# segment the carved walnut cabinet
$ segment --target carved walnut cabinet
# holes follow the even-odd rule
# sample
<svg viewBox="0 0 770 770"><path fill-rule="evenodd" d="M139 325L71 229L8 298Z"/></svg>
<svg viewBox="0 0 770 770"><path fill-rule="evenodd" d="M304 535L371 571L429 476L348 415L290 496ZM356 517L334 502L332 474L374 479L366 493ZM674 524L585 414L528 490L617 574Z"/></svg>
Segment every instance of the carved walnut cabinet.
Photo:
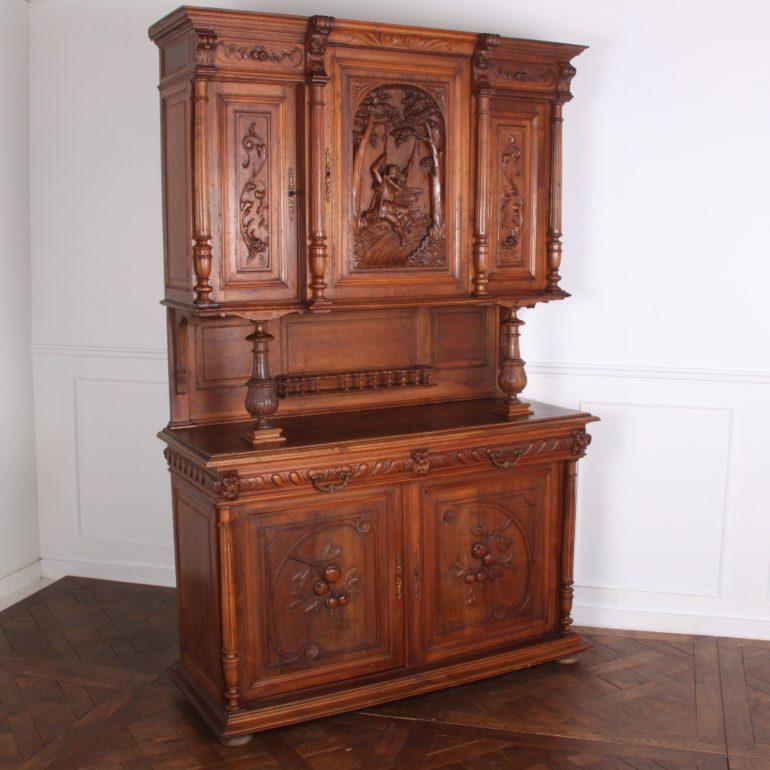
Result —
<svg viewBox="0 0 770 770"><path fill-rule="evenodd" d="M243 742L255 731L370 705L553 660L570 661L587 646L571 628L576 465L589 443L588 414L520 400L527 380L519 349L520 309L568 297L560 285L561 237L562 112L581 46L342 20L180 8L149 29L160 50L165 289L168 326L171 421L162 433L172 480L182 659L176 680L212 728L229 744Z"/></svg>

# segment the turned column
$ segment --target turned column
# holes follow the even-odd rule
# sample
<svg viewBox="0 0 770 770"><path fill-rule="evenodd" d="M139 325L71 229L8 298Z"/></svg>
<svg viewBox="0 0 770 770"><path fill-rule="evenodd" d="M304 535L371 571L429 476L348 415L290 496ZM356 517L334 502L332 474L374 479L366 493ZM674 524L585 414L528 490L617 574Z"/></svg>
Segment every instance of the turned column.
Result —
<svg viewBox="0 0 770 770"><path fill-rule="evenodd" d="M525 323L517 317L518 307L503 308L502 313L500 342L501 356L498 380L499 387L506 395L505 399L499 406L496 412L510 418L533 413L528 402L521 401L518 396L525 389L527 382L525 367L525 361L521 359L519 346L520 328Z"/></svg>
<svg viewBox="0 0 770 770"><path fill-rule="evenodd" d="M253 369L251 378L247 382L247 394L245 402L246 409L257 422L255 428L244 436L245 441L255 446L266 443L286 440L280 428L272 427L267 419L278 410L278 397L276 381L270 376L268 355L270 341L275 338L266 331L266 321L255 321L255 331L246 338L253 345Z"/></svg>
<svg viewBox="0 0 770 770"><path fill-rule="evenodd" d="M551 128L551 173L549 227L547 238L547 257L548 261L547 292L560 292L559 282L561 278L559 271L562 257L562 193L563 153L562 148L563 104L572 98L569 88L571 80L577 71L570 65L563 65L560 69L557 90L557 98L552 107Z"/></svg>
<svg viewBox="0 0 770 770"><path fill-rule="evenodd" d="M493 92L489 85L488 73L490 52L499 45L500 39L499 35L483 34L478 37L473 59L473 79L476 98L476 151L473 259L473 295L480 296L487 294L490 251L489 242L489 190L490 98Z"/></svg>
<svg viewBox="0 0 770 770"><path fill-rule="evenodd" d="M325 203L327 179L325 140L324 99L325 86L329 79L324 62L328 39L334 25L334 18L325 16L312 16L309 21L305 42L306 56L306 75L310 96L309 102L310 106L309 126L310 130L310 166L308 259L310 276L310 306L317 308L328 305L330 301L325 296L326 284L327 251L325 221Z"/></svg>
<svg viewBox="0 0 770 770"><path fill-rule="evenodd" d="M195 290L195 305L214 305L211 295L213 288L210 283L212 264L212 252L208 202L208 150L207 139L208 82L214 72L213 62L217 36L212 33L199 34L196 51L196 75L192 82L192 193L193 263L196 280Z"/></svg>

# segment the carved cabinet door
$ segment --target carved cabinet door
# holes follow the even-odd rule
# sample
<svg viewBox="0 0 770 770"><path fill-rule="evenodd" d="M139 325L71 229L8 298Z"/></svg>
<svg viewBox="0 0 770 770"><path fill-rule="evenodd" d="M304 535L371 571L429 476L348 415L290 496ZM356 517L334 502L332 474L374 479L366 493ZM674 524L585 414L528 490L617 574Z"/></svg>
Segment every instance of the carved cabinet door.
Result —
<svg viewBox="0 0 770 770"><path fill-rule="evenodd" d="M404 651L403 629L401 491L399 487L373 489L365 495L355 496L336 493L332 496L317 493L271 508L265 505L243 512L242 568L245 590L241 626L247 649L242 657L242 691L246 699L349 678L402 666Z"/></svg>
<svg viewBox="0 0 770 770"><path fill-rule="evenodd" d="M333 259L329 271L329 297L342 298L414 295L459 294L467 292L467 244L461 235L468 228L468 211L460 202L468 199L467 149L469 142L469 90L467 61L442 49L441 55L405 50L397 54L372 48L331 47L332 107L330 111L329 173L332 180L328 210L333 213Z"/></svg>
<svg viewBox="0 0 770 770"><path fill-rule="evenodd" d="M254 299L256 289L262 299L293 299L298 297L298 228L303 217L299 205L304 199L298 180L303 178L298 165L297 136L297 85L289 83L216 83L210 89L209 104L212 127L209 155L216 194L211 195L213 250L217 269L215 298L222 300Z"/></svg>
<svg viewBox="0 0 770 770"><path fill-rule="evenodd" d="M415 600L412 621L415 643L414 657L419 663L432 661L556 630L557 617L558 481L555 464L514 471L501 470L482 478L474 476L422 484L414 489L413 503L420 511L410 524L412 593Z"/></svg>
<svg viewBox="0 0 770 770"><path fill-rule="evenodd" d="M546 246L548 210L546 133L548 104L509 98L492 98L490 106L489 168L491 200L490 211L490 290L499 291L514 288L541 289L546 286Z"/></svg>

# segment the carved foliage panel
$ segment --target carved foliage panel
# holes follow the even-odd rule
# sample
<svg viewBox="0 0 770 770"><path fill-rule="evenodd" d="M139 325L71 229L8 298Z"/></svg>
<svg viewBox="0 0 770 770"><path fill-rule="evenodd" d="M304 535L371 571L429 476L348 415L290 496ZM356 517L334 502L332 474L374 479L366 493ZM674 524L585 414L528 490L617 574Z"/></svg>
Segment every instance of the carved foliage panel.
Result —
<svg viewBox="0 0 770 770"><path fill-rule="evenodd" d="M429 658L456 653L468 646L492 645L516 635L518 628L523 636L545 631L553 621L553 608L549 608L547 584L555 580L555 564L547 564L555 536L555 519L551 485L551 470L538 469L457 484L428 487L422 490L422 523L426 545L424 565L426 576L424 616L427 626L424 647Z"/></svg>
<svg viewBox="0 0 770 770"><path fill-rule="evenodd" d="M252 86L231 85L220 97L220 143L214 159L222 176L222 224L221 243L223 286L229 290L259 288L264 298L282 298L296 296L297 202L297 164L294 90L290 87L259 84Z"/></svg>
<svg viewBox="0 0 770 770"><path fill-rule="evenodd" d="M248 585L251 593L247 632L256 648L248 657L249 675L253 693L268 685L271 692L295 686L298 679L309 685L316 676L325 680L349 677L363 666L369 672L394 665L400 654L400 644L393 635L398 623L391 581L398 528L394 520L393 494L368 496L365 500L318 500L319 493L313 493L317 502L271 514L260 512L246 516Z"/></svg>
<svg viewBox="0 0 770 770"><path fill-rule="evenodd" d="M379 294L403 292L403 284L429 284L431 293L456 292L465 266L461 264L457 234L468 215L457 203L470 181L461 173L463 148L468 143L468 116L461 108L469 98L466 68L461 60L405 53L395 62L373 51L334 50L333 88L338 109L332 117L335 183L337 244L341 247L335 258L336 295L345 295L339 288L369 287Z"/></svg>
<svg viewBox="0 0 770 770"><path fill-rule="evenodd" d="M544 267L543 256L545 217L546 213L542 191L544 184L544 124L541 107L533 107L531 112L523 102L521 112L495 111L493 103L490 151L490 186L492 197L490 209L490 241L492 257L491 277L534 280Z"/></svg>

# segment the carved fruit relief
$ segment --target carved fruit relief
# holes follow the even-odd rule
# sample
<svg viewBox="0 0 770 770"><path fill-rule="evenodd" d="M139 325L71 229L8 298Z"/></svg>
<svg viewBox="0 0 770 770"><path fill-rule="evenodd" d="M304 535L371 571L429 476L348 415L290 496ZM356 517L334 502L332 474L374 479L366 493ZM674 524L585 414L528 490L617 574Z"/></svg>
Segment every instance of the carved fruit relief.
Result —
<svg viewBox="0 0 770 770"><path fill-rule="evenodd" d="M353 250L355 267L359 269L378 268L433 268L446 265L445 228L445 159L446 131L441 105L441 96L411 85L381 85L367 90L356 82L354 89L360 97L353 121L352 203L353 215Z"/></svg>
<svg viewBox="0 0 770 770"><path fill-rule="evenodd" d="M246 261L262 267L268 267L269 216L267 171L268 149L263 134L258 133L258 121L253 121L249 125L241 140L243 155L241 166L245 171L241 185L239 200L240 233L247 250Z"/></svg>

